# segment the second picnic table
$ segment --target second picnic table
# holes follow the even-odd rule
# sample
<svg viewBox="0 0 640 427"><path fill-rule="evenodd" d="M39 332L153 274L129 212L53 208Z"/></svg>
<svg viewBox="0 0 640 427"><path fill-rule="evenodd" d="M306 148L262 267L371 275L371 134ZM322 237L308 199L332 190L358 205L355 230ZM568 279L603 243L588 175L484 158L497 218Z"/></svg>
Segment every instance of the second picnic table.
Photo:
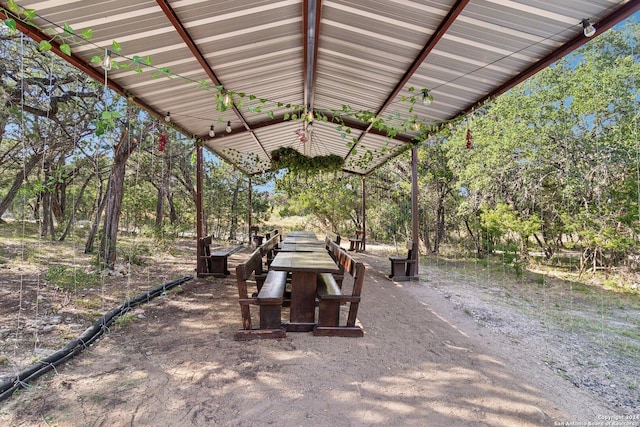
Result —
<svg viewBox="0 0 640 427"><path fill-rule="evenodd" d="M291 297L290 322L284 325L287 331L312 331L315 326L315 304L317 280L317 274L325 272L334 273L339 272L339 268L326 250L305 252L299 251L279 251L272 262L270 268L277 271L287 271L292 273L291 282Z"/></svg>

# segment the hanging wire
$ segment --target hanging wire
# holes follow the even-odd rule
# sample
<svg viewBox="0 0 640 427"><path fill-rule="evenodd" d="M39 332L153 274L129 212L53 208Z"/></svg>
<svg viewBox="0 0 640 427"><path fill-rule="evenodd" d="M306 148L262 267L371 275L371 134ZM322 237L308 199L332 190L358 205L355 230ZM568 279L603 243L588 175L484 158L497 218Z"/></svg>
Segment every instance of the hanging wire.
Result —
<svg viewBox="0 0 640 427"><path fill-rule="evenodd" d="M25 52L24 45L24 34L20 33L20 49L21 53L20 70L21 79L20 83L21 89L21 98L20 102L21 106L20 125L20 133L22 141L22 148L24 155L22 156L23 164L23 182L26 180L27 172L26 173L27 151L25 138L24 107L25 102L24 97L25 90L24 75L25 70L24 59ZM14 352L14 357L17 357L18 349L18 343L21 339L21 315L23 311L24 281L24 269L21 269L20 275L19 296L18 313L16 317L16 330L13 350ZM20 257L21 263L25 261L26 216L27 197L26 192L22 192L23 197L22 216L22 236L20 250Z"/></svg>
<svg viewBox="0 0 640 427"><path fill-rule="evenodd" d="M73 291L75 295L77 291L78 276L77 273L80 266L77 258L78 244L75 233L75 208L77 201L77 196L81 195L74 192L72 196L72 208L70 215L69 221L71 221L70 227L71 227L69 236L73 243L72 249L73 255L72 263L73 267ZM72 157L77 163L78 135L78 125L79 119L74 120L73 135L73 153ZM75 78L75 91L79 93L79 88L78 77ZM78 314L76 312L76 319L78 318ZM73 111L76 111L75 107Z"/></svg>
<svg viewBox="0 0 640 427"><path fill-rule="evenodd" d="M135 242L129 246L130 248L128 260L128 264L125 264L126 278L126 285L125 300L128 300L131 296L131 274L136 246ZM128 133L127 137L129 145L132 143L132 134L131 127L132 117L129 115L134 113L130 110L134 109L131 104L127 102L126 111L126 116ZM137 151L136 156L136 166L134 176L134 184L133 188L137 188L139 181L140 161L141 155L140 146L143 144L139 143L135 149ZM133 232L135 237L139 234L135 222L137 216L134 216ZM126 228L129 228L128 223ZM135 138L133 138L134 142Z"/></svg>

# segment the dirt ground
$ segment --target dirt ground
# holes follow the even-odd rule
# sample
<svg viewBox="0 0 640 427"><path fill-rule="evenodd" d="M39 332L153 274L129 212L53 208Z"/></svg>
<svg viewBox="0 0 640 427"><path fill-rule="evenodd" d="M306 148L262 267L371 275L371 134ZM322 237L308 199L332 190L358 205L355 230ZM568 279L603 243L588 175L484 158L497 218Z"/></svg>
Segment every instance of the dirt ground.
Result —
<svg viewBox="0 0 640 427"><path fill-rule="evenodd" d="M234 341L233 334L241 325L234 277L191 280L177 290L137 308L127 321L113 327L90 348L0 404L0 425L15 426L538 426L571 425L640 425L640 400L637 384L640 373L639 359L614 353L578 330L557 329L550 314L539 318L539 309L519 297L506 293L493 277L463 275L445 265L421 266L421 281L397 283L389 280L387 256L373 251L354 255L368 264L358 318L366 333L363 338L314 337L311 333L290 333L282 340ZM46 284L25 265L9 264L0 269L0 359L0 378L10 375L80 334L93 321L72 308L93 294L102 296L93 311L101 313L167 280L193 274L194 251L188 245L158 258L151 268L132 268L131 276L107 278L98 288L65 293ZM232 266L248 255L248 250L231 256ZM581 301L572 301L571 310L580 310ZM624 313L637 316L637 305ZM543 307L556 307L556 303L547 302Z"/></svg>

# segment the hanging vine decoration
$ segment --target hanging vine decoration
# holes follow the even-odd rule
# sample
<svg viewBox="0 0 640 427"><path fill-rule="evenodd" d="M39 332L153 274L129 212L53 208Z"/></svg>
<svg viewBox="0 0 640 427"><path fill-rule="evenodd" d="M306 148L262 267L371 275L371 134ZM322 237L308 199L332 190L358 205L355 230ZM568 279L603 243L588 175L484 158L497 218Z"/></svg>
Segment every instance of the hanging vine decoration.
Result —
<svg viewBox="0 0 640 427"><path fill-rule="evenodd" d="M62 28L62 32L58 34L53 34L49 40L43 40L39 42L39 51L47 51L52 49L52 42L59 39L60 43L59 48L64 53L71 56L71 44L83 41L89 41L92 37L92 30L88 29L82 30L79 36L66 22ZM4 25L15 31L17 30L17 24L16 20L39 29L32 21L37 15L35 9L23 8L16 3L15 0L9 0L7 3L7 9L0 8L6 18L4 21Z"/></svg>
<svg viewBox="0 0 640 427"><path fill-rule="evenodd" d="M305 173L311 175L323 172L337 172L343 169L344 165L344 159L340 156L333 154L322 156L309 157L290 147L281 147L270 152L271 155L273 170L286 169L295 174Z"/></svg>
<svg viewBox="0 0 640 427"><path fill-rule="evenodd" d="M266 170L271 167L271 163L267 160L260 159L260 156L254 153L244 153L229 147L223 147L221 150L221 155L230 163L238 167L241 167L247 170L253 170L257 169Z"/></svg>

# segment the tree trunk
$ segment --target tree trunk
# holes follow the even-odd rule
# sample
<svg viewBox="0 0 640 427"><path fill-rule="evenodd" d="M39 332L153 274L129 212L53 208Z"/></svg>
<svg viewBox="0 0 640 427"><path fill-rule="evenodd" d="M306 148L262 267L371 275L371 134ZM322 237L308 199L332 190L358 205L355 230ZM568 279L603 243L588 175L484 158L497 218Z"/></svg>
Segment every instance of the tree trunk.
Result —
<svg viewBox="0 0 640 427"><path fill-rule="evenodd" d="M51 240L55 240L55 234L53 216L53 186L48 184L52 181L51 176L51 165L49 160L45 160L43 167L43 183L42 190L40 194L42 203L41 204L42 207L41 238L45 238L49 235L51 236Z"/></svg>
<svg viewBox="0 0 640 427"><path fill-rule="evenodd" d="M164 219L164 205L166 194L166 188L163 181L161 184L157 186L157 195L156 210L155 223L156 231L160 232Z"/></svg>
<svg viewBox="0 0 640 427"><path fill-rule="evenodd" d="M474 234L469 224L468 220L465 219L464 222L467 230L473 242L476 249L476 252L478 256L482 256L483 252L483 250L481 245L479 241L479 237L477 238Z"/></svg>
<svg viewBox="0 0 640 427"><path fill-rule="evenodd" d="M71 227L75 221L75 214L79 207L82 200L83 194L94 175L92 172L86 179L83 184L78 194L73 207L68 221L63 232L59 238L59 241L64 241L71 229Z"/></svg>
<svg viewBox="0 0 640 427"><path fill-rule="evenodd" d="M119 143L115 150L114 159L109 179L105 210L103 233L101 247L104 262L106 267L113 268L116 260L116 250L117 236L124 192L124 185L127 160L137 145L137 141L128 139L128 130L124 129Z"/></svg>
<svg viewBox="0 0 640 427"><path fill-rule="evenodd" d="M0 218L4 214L13 201L23 183L26 178L32 171L42 158L44 152L37 152L28 159L24 165L23 170L19 171L14 178L13 183L8 192L0 203Z"/></svg>
<svg viewBox="0 0 640 427"><path fill-rule="evenodd" d="M436 226L434 236L433 254L439 254L439 248L441 243L444 238L445 234L445 218L444 197L438 197L438 204L436 212Z"/></svg>
<svg viewBox="0 0 640 427"><path fill-rule="evenodd" d="M178 216L176 207L174 201L174 193L168 191L167 195L167 199L169 207L170 222L173 225L177 224L178 220Z"/></svg>
<svg viewBox="0 0 640 427"><path fill-rule="evenodd" d="M49 190L45 189L42 194L42 222L41 237L46 239L47 235L51 235L51 240L55 240L55 234L53 217L52 208L52 194Z"/></svg>
<svg viewBox="0 0 640 427"><path fill-rule="evenodd" d="M229 240L236 240L236 233L238 224L237 223L237 210L239 191L239 183L237 183L233 193L231 209L231 223L229 233Z"/></svg>
<svg viewBox="0 0 640 427"><path fill-rule="evenodd" d="M109 192L109 188L107 188L105 193L101 196L101 191L98 192L97 199L100 198L99 204L95 214L95 217L88 235L87 240L85 247L84 253L88 254L93 252L93 247L95 239L105 206L107 198ZM99 180L100 186L102 185L101 180Z"/></svg>

